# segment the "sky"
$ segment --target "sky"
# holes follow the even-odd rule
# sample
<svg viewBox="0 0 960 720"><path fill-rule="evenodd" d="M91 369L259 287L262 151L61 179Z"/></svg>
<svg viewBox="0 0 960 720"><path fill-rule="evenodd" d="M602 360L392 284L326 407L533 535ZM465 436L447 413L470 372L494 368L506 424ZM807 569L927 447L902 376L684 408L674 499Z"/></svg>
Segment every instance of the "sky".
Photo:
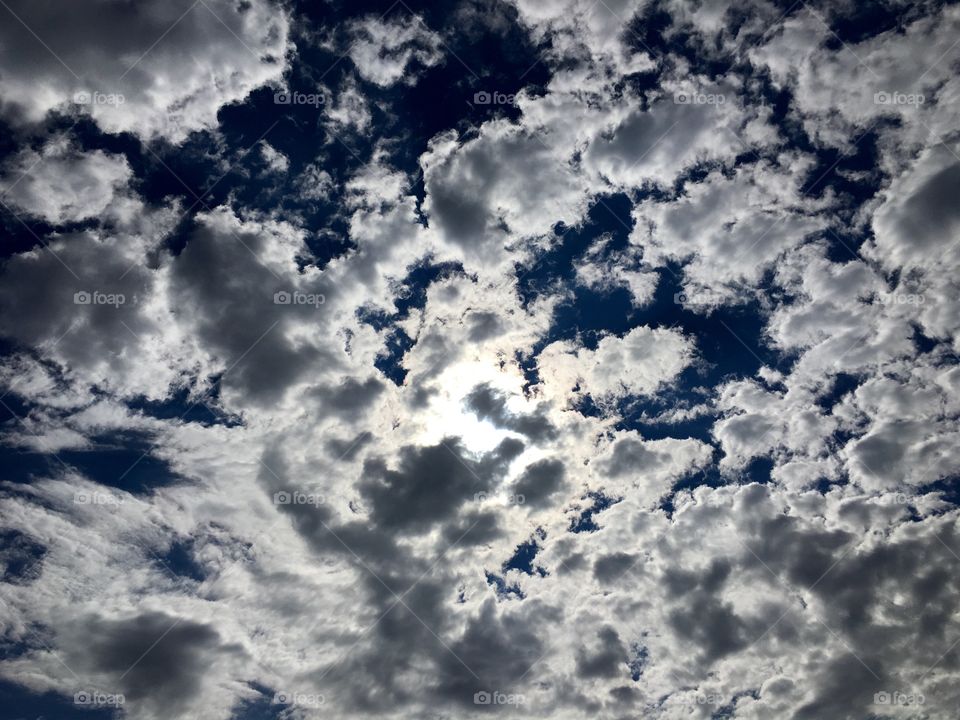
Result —
<svg viewBox="0 0 960 720"><path fill-rule="evenodd" d="M14 720L580 719L951 720L960 714L960 273L960 4L935 0L151 0L0 0L0 716Z"/></svg>

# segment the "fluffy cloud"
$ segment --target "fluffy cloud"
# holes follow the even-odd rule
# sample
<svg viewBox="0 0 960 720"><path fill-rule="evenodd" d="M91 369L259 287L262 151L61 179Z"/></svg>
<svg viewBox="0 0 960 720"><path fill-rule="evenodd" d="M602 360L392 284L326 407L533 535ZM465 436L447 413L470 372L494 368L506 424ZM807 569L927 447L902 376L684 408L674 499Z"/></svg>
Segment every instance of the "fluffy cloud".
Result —
<svg viewBox="0 0 960 720"><path fill-rule="evenodd" d="M913 717L922 695L925 718L949 718L958 702L957 616L958 329L952 33L956 9L894 2L865 22L853 2L783 11L769 2L471 2L414 15L401 5L386 13L209 1L158 8L10 6L50 47L9 25L0 55L0 95L12 133L3 162L3 200L39 237L8 216L13 240L0 267L0 402L3 409L0 551L0 678L67 717L74 692L122 693L126 718L332 717L483 717L504 709L527 717L814 718ZM107 138L86 122L52 143L37 123L83 89L124 93L124 102L86 105L100 129L137 135ZM187 208L137 141L159 139L178 171L224 185L216 205ZM491 86L517 86L512 106L476 108L473 83L450 69L452 57L468 61ZM311 120L253 88L296 86L306 78L327 100ZM872 92L918 86L931 99L920 107L874 104ZM426 111L408 102L437 78L453 102ZM262 119L283 128L248 151ZM495 45L508 26L529 42ZM236 157L237 171L223 176L222 157Z"/></svg>
<svg viewBox="0 0 960 720"><path fill-rule="evenodd" d="M289 23L287 14L272 3L258 0L240 4L214 0L194 4L184 0L150 8L120 5L99 0L61 6L47 3L13 2L6 10L10 21L5 23L0 61L5 69L0 87L7 116L37 122L52 109L89 113L107 132L133 132L148 140L159 135L176 142L192 131L213 128L220 106L242 100L253 88L279 80L287 59Z"/></svg>
<svg viewBox="0 0 960 720"><path fill-rule="evenodd" d="M681 334L669 330L637 327L621 338L607 336L600 340L595 349L577 348L570 342L558 342L545 347L539 356L538 363L545 391L550 396L563 398L572 393L593 397L598 402L609 403L628 396L650 394L674 378L691 362L694 350L692 343Z"/></svg>
<svg viewBox="0 0 960 720"><path fill-rule="evenodd" d="M349 55L363 78L382 87L387 87L403 79L410 65L415 63L423 67L428 67L440 62L443 56L441 51L442 41L437 34L429 30L422 19L414 15L405 15L389 19L371 16L355 23L352 33L354 37L349 48ZM413 85L413 79L408 77L407 81Z"/></svg>
<svg viewBox="0 0 960 720"><path fill-rule="evenodd" d="M31 150L23 151L10 161L5 169L3 185L5 196L13 206L29 215L38 217L53 225L59 225L86 220L100 216L113 201L115 193L124 189L131 178L131 170L124 156L109 155L99 150L88 153L77 152L62 142L45 145L39 153Z"/></svg>

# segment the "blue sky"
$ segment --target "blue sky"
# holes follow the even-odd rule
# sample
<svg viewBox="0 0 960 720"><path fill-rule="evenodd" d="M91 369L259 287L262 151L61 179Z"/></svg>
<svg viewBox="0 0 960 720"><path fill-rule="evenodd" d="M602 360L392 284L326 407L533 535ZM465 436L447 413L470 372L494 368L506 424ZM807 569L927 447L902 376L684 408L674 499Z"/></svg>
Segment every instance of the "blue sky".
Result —
<svg viewBox="0 0 960 720"><path fill-rule="evenodd" d="M523 0L366 1L194 0L137 4L0 2L0 537L0 700L10 718L240 719L482 717L578 718L954 718L960 702L958 506L960 145L957 128L960 6L937 1Z"/></svg>

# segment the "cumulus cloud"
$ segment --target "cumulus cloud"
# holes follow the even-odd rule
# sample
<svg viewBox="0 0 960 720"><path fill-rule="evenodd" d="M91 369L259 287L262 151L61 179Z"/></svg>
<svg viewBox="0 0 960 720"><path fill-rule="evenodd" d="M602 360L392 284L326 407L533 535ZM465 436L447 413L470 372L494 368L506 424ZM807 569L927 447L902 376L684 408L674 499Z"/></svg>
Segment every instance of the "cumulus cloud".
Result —
<svg viewBox="0 0 960 720"><path fill-rule="evenodd" d="M11 4L0 38L0 98L9 133L2 156L3 227L10 237L0 269L0 455L0 672L17 715L87 713L73 695L122 696L125 718L360 717L703 718L952 717L958 697L958 434L955 39L956 7L895 2L867 14L854 2L781 8L772 3L478 0L427 9L205 1L157 6ZM324 100L308 115L269 96L307 81ZM191 208L169 172L218 191ZM477 78L509 95L507 105L474 103ZM924 103L876 100L874 93L916 91Z"/></svg>
<svg viewBox="0 0 960 720"><path fill-rule="evenodd" d="M242 100L253 88L279 80L287 60L289 24L288 15L270 2L229 3L218 0L204 3L175 2L151 8L127 6L96 0L64 6L15 1L8 8L0 60L5 70L0 86L7 116L36 123L52 110L88 113L107 132L133 132L147 140L159 136L178 142L192 131L214 128L218 110L226 104Z"/></svg>
<svg viewBox="0 0 960 720"><path fill-rule="evenodd" d="M681 334L670 330L639 327L632 330L621 338L610 336L602 338L595 349L577 348L570 342L558 342L545 347L539 356L538 362L545 393L563 399L571 394L590 396L600 402L609 403L633 395L647 395L673 379L692 361L694 350L693 344Z"/></svg>
<svg viewBox="0 0 960 720"><path fill-rule="evenodd" d="M429 29L420 17L412 14L389 18L369 16L355 23L352 32L354 37L349 49L349 55L363 78L382 87L387 87L403 79L411 65L429 67L438 63L443 58L441 37ZM413 84L413 78L407 77L406 82Z"/></svg>
<svg viewBox="0 0 960 720"><path fill-rule="evenodd" d="M118 194L124 190L132 175L129 164L123 156L109 155L99 150L88 153L79 152L62 142L51 142L43 147L39 153L32 150L25 150L13 158L6 166L3 183L3 194L13 206L29 215L38 217L53 225L83 221L100 216Z"/></svg>

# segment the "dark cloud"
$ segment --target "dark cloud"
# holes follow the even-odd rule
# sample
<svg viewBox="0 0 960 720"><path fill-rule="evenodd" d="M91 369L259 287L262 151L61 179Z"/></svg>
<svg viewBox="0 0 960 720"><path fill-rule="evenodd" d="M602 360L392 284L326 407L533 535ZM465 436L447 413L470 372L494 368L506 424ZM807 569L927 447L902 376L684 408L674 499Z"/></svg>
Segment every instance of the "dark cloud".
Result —
<svg viewBox="0 0 960 720"><path fill-rule="evenodd" d="M514 485L515 493L524 497L524 503L536 508L548 506L555 501L555 497L564 487L565 468L561 461L553 459L544 459L531 464L523 472Z"/></svg>
<svg viewBox="0 0 960 720"><path fill-rule="evenodd" d="M103 692L123 694L133 711L153 712L163 717L175 718L189 712L202 695L211 666L225 659L235 659L243 656L241 645L225 642L213 626L159 612L148 612L123 620L92 618L75 629L78 634L71 662L104 679L108 687L96 688Z"/></svg>
<svg viewBox="0 0 960 720"><path fill-rule="evenodd" d="M318 400L321 412L325 413L334 414L346 420L354 420L360 417L382 393L386 385L375 376L362 381L354 378L347 378L337 385L333 386L317 388L312 391L312 395Z"/></svg>
<svg viewBox="0 0 960 720"><path fill-rule="evenodd" d="M577 652L576 663L577 672L580 677L589 679L598 678L612 678L627 674L627 652L616 630L611 627L604 627L597 635L597 649L592 652L587 649L582 649Z"/></svg>
<svg viewBox="0 0 960 720"><path fill-rule="evenodd" d="M469 325L468 339L472 342L481 342L499 336L503 331L503 327L499 316L494 313L486 312L478 312L469 314L467 321Z"/></svg>
<svg viewBox="0 0 960 720"><path fill-rule="evenodd" d="M406 533L424 533L434 525L452 518L464 504L494 487L507 465L523 448L514 441L505 441L495 450L477 459L473 459L456 438L448 438L433 447L406 447L401 450L396 469L391 469L383 459L369 459L364 466L364 477L359 486L359 490L370 507L371 520L378 528Z"/></svg>
<svg viewBox="0 0 960 720"><path fill-rule="evenodd" d="M16 25L5 25L2 34L0 65L5 69L1 86L5 115L16 117L20 122L41 120L47 111L90 111L99 123L111 132L132 131L148 137L159 135L182 141L188 132L215 126L217 112L222 104L243 99L252 87L278 78L284 66L288 29L287 16L271 4L254 1L236 4L212 0L208 12L197 12L188 0L175 0L158 9L111 3L96 5L97 13L84 4L55 5L12 0L6 11ZM77 92L123 97L123 101L100 104L90 99L74 105ZM197 77L195 63L200 63L211 71L207 77Z"/></svg>
<svg viewBox="0 0 960 720"><path fill-rule="evenodd" d="M443 532L443 541L447 546L455 544L476 545L489 543L498 538L503 536L504 532L500 525L499 514L493 511L472 511L465 513L454 522L447 525Z"/></svg>
<svg viewBox="0 0 960 720"><path fill-rule="evenodd" d="M11 717L102 714L70 703L77 689L124 693L126 715L137 720L324 715L340 718L598 717L862 718L899 714L946 720L960 703L958 476L960 369L950 351L960 330L956 44L960 7L935 2L778 8L776 3L608 0L471 0L303 3L254 0L41 3L11 0L0 11L0 224L7 240L0 269L0 381L2 684L18 688ZM323 708L278 706L272 693L323 693ZM896 693L924 693L923 709L885 707Z"/></svg>
<svg viewBox="0 0 960 720"><path fill-rule="evenodd" d="M0 529L0 567L2 571L1 582L15 584L28 584L41 574L43 558L47 549L33 538L16 530Z"/></svg>
<svg viewBox="0 0 960 720"><path fill-rule="evenodd" d="M593 572L594 576L600 583L605 584L613 583L623 578L625 574L637 565L638 558L631 554L620 552L601 555L594 561Z"/></svg>
<svg viewBox="0 0 960 720"><path fill-rule="evenodd" d="M831 660L823 669L818 678L816 697L810 702L802 706L794 716L799 720L812 720L816 718L831 717L840 720L854 720L864 717L864 708L875 706L878 711L882 711L884 707L875 703L875 694L883 691L889 684L871 670L864 660L851 653L845 653ZM872 666L881 667L874 658L870 658Z"/></svg>
<svg viewBox="0 0 960 720"><path fill-rule="evenodd" d="M557 434L556 429L545 415L537 413L531 414L514 414L506 408L507 396L503 393L494 389L487 383L475 387L465 400L466 407L473 412L481 420L487 420L497 426L511 430L524 435L536 443L554 439Z"/></svg>
<svg viewBox="0 0 960 720"><path fill-rule="evenodd" d="M341 362L329 348L294 341L286 337L285 332L290 322L321 319L324 309L322 304L277 304L274 293L292 291L253 253L264 250L266 229L233 229L231 217L218 214L196 228L174 266L171 290L194 309L187 320L196 334L224 366L225 372L221 382L226 390L240 393L245 400L258 404L275 402L312 367L336 368ZM324 289L312 288L310 294L326 296ZM246 251L236 254L237 245Z"/></svg>
<svg viewBox="0 0 960 720"><path fill-rule="evenodd" d="M960 164L952 164L929 177L916 190L914 194L904 200L902 219L897 222L897 230L905 237L910 237L920 250L932 252L942 245L945 228L954 231L960 224L960 213L956 201L956 188L960 182Z"/></svg>
<svg viewBox="0 0 960 720"><path fill-rule="evenodd" d="M603 462L598 465L604 472L615 477L623 476L628 474L641 475L652 470L662 463L667 459L663 454L646 447L642 441L626 437L618 440L613 446L611 455Z"/></svg>
<svg viewBox="0 0 960 720"><path fill-rule="evenodd" d="M505 613L497 611L494 600L486 600L477 615L471 618L461 638L450 646L450 654L454 658L438 656L438 678L436 693L460 705L473 706L476 692L499 692L507 694L517 691L517 684L543 652L543 643L536 630L536 625L556 618L556 611L540 603L524 612Z"/></svg>

